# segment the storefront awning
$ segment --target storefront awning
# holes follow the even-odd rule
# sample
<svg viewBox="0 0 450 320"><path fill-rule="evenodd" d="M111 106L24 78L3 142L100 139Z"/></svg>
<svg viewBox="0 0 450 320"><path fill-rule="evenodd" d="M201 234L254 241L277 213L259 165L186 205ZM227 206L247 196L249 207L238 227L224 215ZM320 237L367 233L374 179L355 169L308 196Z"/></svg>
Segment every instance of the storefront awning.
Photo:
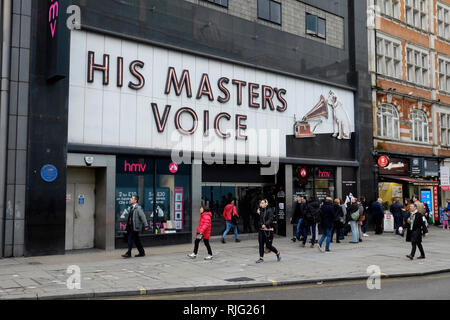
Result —
<svg viewBox="0 0 450 320"><path fill-rule="evenodd" d="M385 181L393 180L396 181L406 182L419 186L437 186L439 185L439 181L428 180L424 179L415 178L403 176L379 175Z"/></svg>

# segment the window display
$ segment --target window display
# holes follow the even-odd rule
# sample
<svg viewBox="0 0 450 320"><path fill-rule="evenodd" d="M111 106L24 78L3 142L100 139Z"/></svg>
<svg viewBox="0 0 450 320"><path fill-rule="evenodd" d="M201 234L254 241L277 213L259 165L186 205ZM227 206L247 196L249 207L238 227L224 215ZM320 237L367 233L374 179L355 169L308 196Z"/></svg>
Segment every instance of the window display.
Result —
<svg viewBox="0 0 450 320"><path fill-rule="evenodd" d="M127 157L117 157L116 182L116 237L121 237L126 229L126 210L129 206L129 201L132 195L137 194L140 199L140 204L143 208L150 227L148 231L143 232L143 235L151 235L181 233L191 232L191 219L189 210L190 204L190 187L191 171L190 165L180 165L177 171L170 170L172 162L168 159L133 158Z"/></svg>

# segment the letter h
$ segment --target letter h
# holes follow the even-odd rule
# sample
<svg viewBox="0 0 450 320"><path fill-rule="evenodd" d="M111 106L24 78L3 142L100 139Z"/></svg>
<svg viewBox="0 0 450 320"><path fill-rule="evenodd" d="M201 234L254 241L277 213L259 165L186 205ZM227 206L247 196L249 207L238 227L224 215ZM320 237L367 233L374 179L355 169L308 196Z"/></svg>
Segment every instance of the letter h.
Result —
<svg viewBox="0 0 450 320"><path fill-rule="evenodd" d="M93 83L94 81L94 71L102 71L103 73L103 84L108 86L109 82L110 59L110 56L106 54L103 55L103 65L101 65L95 64L95 53L91 51L89 51L88 56L88 83Z"/></svg>

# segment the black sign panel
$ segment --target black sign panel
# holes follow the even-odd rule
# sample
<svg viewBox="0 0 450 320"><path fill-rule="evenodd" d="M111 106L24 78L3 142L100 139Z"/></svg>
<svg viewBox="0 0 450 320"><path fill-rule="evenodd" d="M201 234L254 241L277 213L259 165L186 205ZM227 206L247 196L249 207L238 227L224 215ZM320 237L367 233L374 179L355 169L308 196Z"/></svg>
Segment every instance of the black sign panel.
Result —
<svg viewBox="0 0 450 320"><path fill-rule="evenodd" d="M439 165L437 160L424 160L424 177L438 177L439 175Z"/></svg>
<svg viewBox="0 0 450 320"><path fill-rule="evenodd" d="M423 176L424 174L424 158L411 158L410 161L410 172L411 176Z"/></svg>

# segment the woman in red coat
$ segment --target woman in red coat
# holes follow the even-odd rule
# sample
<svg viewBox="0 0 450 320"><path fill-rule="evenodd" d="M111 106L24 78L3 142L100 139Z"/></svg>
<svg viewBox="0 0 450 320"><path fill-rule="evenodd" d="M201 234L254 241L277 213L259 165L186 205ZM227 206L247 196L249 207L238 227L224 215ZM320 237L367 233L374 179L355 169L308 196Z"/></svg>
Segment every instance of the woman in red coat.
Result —
<svg viewBox="0 0 450 320"><path fill-rule="evenodd" d="M208 256L204 260L212 260L213 256L209 241L211 233L212 215L209 208L203 205L202 205L200 209L200 219L198 228L196 234L196 238L194 248L194 252L187 256L194 260L197 256L200 241L203 240L204 243L208 251Z"/></svg>

